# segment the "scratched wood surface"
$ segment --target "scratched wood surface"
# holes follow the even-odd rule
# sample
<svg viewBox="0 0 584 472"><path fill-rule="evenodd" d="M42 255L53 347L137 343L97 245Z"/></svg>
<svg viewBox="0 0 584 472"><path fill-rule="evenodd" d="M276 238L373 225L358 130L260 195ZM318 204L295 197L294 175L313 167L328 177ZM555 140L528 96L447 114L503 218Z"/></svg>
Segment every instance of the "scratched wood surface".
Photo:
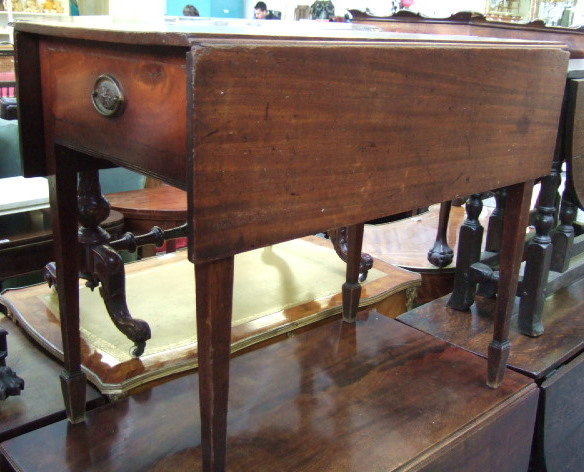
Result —
<svg viewBox="0 0 584 472"><path fill-rule="evenodd" d="M207 261L339 226L366 221L476 192L488 190L545 175L551 165L568 56L556 43L523 43L441 37L424 38L371 36L368 41L228 38L194 40L191 54L184 46L145 48L132 44L112 48L109 44L52 38L39 40L45 111L44 135L58 144L144 172L188 190L192 226L196 234L192 260ZM97 76L105 70L119 81L127 102L122 115L111 119L98 115L87 97ZM24 163L38 169L41 154L30 152L24 146ZM37 104L26 109L27 127L41 120ZM47 148L47 170L54 168L52 150ZM32 41L21 33L16 38L27 48ZM66 31L81 38L98 33ZM20 24L19 29L40 27Z"/></svg>
<svg viewBox="0 0 584 472"><path fill-rule="evenodd" d="M328 47L325 43L282 47L276 43L240 44L203 44L192 52L193 109L192 126L193 149L191 202L197 207L191 218L195 231L194 260L209 260L327 228L365 221L465 195L535 178L550 171L566 70L566 53L551 50L480 47L466 49L463 54L457 46L437 48L427 44L388 44Z"/></svg>

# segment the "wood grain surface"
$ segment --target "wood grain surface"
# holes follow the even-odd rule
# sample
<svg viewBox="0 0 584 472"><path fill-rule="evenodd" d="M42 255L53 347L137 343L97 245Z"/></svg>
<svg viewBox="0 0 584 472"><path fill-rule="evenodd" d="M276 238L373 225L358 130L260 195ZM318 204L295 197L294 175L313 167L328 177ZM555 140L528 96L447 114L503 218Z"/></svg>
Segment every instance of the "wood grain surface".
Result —
<svg viewBox="0 0 584 472"><path fill-rule="evenodd" d="M355 326L335 320L284 341L232 359L228 439L228 471L282 471L322 472L420 470L426 471L465 470L516 472L527 469L531 439L524 431L532 429L535 416L536 390L526 377L510 371L500 389L490 389L483 384L486 363L483 359L373 312L362 312ZM43 464L44 470L75 471L165 471L200 470L198 414L194 404L198 376L190 375L87 414L87 422L80 426L62 422L1 444L1 450L17 470L33 471Z"/></svg>
<svg viewBox="0 0 584 472"><path fill-rule="evenodd" d="M197 210L192 215L192 225L199 237L194 240L194 261L204 261L329 228L361 222L538 177L550 171L567 66L565 55L553 50L503 48L467 47L462 55L457 45L438 49L429 45L376 44L329 47L324 44L299 45L285 48L266 42L257 45L237 43L227 45L207 44L193 50L193 93L192 142L195 158L192 163L193 184L189 198ZM518 85L530 83L528 88L520 89Z"/></svg>
<svg viewBox="0 0 584 472"><path fill-rule="evenodd" d="M62 367L57 360L48 356L10 320L3 315L0 315L0 327L8 331L8 350L7 365L13 369L25 382L25 387L20 396L11 397L0 404L0 441L13 437L57 421L65 419L66 415L62 397L59 376ZM87 408L92 409L105 401L96 389L87 384Z"/></svg>
<svg viewBox="0 0 584 472"><path fill-rule="evenodd" d="M534 338L520 334L517 328L516 305L510 332L511 352L508 366L534 378L542 378L552 370L584 349L584 321L581 314L584 309L584 280L580 280L546 298L543 314L545 334ZM443 297L397 318L404 323L483 356L486 355L486 347L492 336L492 320L493 300L481 300L471 307L470 312L456 311L446 306L448 297Z"/></svg>

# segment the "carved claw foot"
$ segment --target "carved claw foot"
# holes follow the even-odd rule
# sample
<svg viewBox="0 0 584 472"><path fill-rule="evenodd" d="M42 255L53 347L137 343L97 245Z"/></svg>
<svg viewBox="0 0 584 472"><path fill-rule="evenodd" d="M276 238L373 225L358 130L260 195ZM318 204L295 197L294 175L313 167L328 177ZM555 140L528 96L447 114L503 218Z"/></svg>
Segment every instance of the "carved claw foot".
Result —
<svg viewBox="0 0 584 472"><path fill-rule="evenodd" d="M428 251L428 255L427 257L429 262L436 267L443 268L447 266L452 263L454 255L452 249L448 245L444 245L443 241L436 241L433 247Z"/></svg>
<svg viewBox="0 0 584 472"><path fill-rule="evenodd" d="M19 377L16 374L11 368L5 365L5 360L8 354L7 343L7 338L8 332L5 330L0 328L0 402L11 396L20 395L20 391L24 389L24 381Z"/></svg>
<svg viewBox="0 0 584 472"><path fill-rule="evenodd" d="M147 340L151 338L151 332L148 323L143 320L132 318L126 303L124 264L120 255L114 250L104 244L91 249L94 256L94 276L101 282L100 293L103 299L111 319L116 327L136 345L131 349L132 356L139 357L144 351Z"/></svg>
<svg viewBox="0 0 584 472"><path fill-rule="evenodd" d="M436 239L433 247L428 251L427 260L433 265L437 267L442 268L452 263L454 255L452 250L447 243L447 235L449 218L452 205L452 201L445 201L440 204L439 222Z"/></svg>
<svg viewBox="0 0 584 472"><path fill-rule="evenodd" d="M13 396L20 395L20 393L24 388L24 380L16 375L16 374L10 367L6 366L2 366L0 369L0 401L6 400L9 396Z"/></svg>

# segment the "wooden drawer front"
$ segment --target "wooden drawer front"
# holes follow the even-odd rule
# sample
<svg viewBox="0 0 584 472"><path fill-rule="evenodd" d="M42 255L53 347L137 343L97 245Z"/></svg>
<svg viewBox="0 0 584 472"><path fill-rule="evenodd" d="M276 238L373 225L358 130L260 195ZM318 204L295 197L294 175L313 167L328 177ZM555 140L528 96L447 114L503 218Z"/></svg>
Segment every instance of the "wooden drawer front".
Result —
<svg viewBox="0 0 584 472"><path fill-rule="evenodd" d="M106 46L94 43L76 44L65 41L44 40L41 44L41 67L45 101L44 106L47 129L52 129L56 143L139 170L149 169L148 173L161 178L181 187L185 187L186 135L186 92L185 49L177 48L158 50L146 47L125 49L110 45ZM107 117L100 114L94 106L91 95L96 81L102 74L109 74L117 80L124 97L124 106L119 116Z"/></svg>

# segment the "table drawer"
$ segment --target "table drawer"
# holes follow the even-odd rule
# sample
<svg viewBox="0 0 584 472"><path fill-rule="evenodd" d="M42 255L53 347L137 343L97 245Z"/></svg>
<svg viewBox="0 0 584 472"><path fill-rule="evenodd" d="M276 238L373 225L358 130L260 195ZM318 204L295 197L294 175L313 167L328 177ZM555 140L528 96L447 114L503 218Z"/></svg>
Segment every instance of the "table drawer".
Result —
<svg viewBox="0 0 584 472"><path fill-rule="evenodd" d="M41 45L41 70L45 99L43 105L45 112L45 123L53 130L54 142L94 156L106 158L116 163L141 171L148 169L148 173L182 187L186 185L185 171L187 146L185 125L187 85L185 63L186 48L157 48L138 46L122 48L115 45L90 42L75 44L65 40L42 40ZM119 87L123 101L117 113L107 116L101 113L94 104L93 92L103 95L104 75L109 76ZM107 90L106 94L111 100L112 92Z"/></svg>

